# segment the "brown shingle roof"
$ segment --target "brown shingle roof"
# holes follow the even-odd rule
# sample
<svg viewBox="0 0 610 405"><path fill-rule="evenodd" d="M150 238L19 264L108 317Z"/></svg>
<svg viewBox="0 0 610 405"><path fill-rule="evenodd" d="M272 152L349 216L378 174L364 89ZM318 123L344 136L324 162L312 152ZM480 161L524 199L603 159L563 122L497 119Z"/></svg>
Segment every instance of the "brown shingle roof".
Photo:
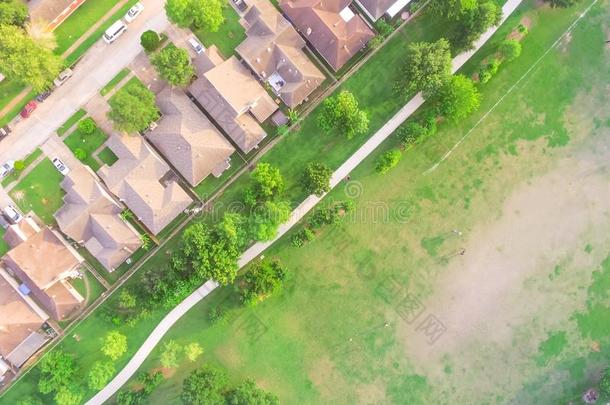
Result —
<svg viewBox="0 0 610 405"><path fill-rule="evenodd" d="M192 200L176 181L168 165L158 157L140 136L118 135L113 135L107 140L106 144L119 159L110 167L106 165L99 169L98 173L112 193L119 197L153 234L157 234L184 210L189 206Z"/></svg>
<svg viewBox="0 0 610 405"><path fill-rule="evenodd" d="M256 121L263 122L278 108L263 88L246 68L233 55L232 57L206 71L200 71L201 75L190 87L189 91L212 117L240 148L246 153L252 150L267 134ZM204 54L199 56L200 59L205 59L208 63L199 63L200 66L209 66L218 60ZM214 54L213 49L205 51Z"/></svg>
<svg viewBox="0 0 610 405"><path fill-rule="evenodd" d="M371 18L375 21L382 17L391 6L397 2L397 0L357 0L358 4L362 6Z"/></svg>
<svg viewBox="0 0 610 405"><path fill-rule="evenodd" d="M354 16L346 22L339 13L349 6L352 0L281 0L279 4L296 27L324 58L334 70L338 70L373 38L375 34L359 14Z"/></svg>
<svg viewBox="0 0 610 405"><path fill-rule="evenodd" d="M244 17L243 24L247 26L247 38L236 48L237 52L262 80L266 80L275 73L279 74L285 83L278 92L283 101L290 107L295 107L299 104L324 81L325 77L321 71L312 63L302 50L306 43L292 26L273 6L268 0L256 0Z"/></svg>
<svg viewBox="0 0 610 405"><path fill-rule="evenodd" d="M10 353L24 340L32 333L40 328L44 321L25 301L21 296L8 282L1 273L0 275L0 315L0 349L0 355L6 357Z"/></svg>
<svg viewBox="0 0 610 405"><path fill-rule="evenodd" d="M149 139L170 162L187 180L194 187L210 174L219 175L227 168L227 160L235 150L231 145L207 118L197 108L188 98L182 90L166 87L157 97L157 103L164 116L157 128L147 134Z"/></svg>
<svg viewBox="0 0 610 405"><path fill-rule="evenodd" d="M54 216L61 230L72 239L84 245L87 249L108 271L112 271L122 263L136 250L141 246L141 241L136 231L120 218L122 208L84 168L75 168L63 179L61 186L66 192L62 208L56 212Z"/></svg>

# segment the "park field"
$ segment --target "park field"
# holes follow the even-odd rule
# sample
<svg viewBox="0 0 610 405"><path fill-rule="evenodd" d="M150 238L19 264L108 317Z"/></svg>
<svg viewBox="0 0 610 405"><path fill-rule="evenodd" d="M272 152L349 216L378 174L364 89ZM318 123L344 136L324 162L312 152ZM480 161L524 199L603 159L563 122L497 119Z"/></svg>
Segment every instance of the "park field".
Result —
<svg viewBox="0 0 610 405"><path fill-rule="evenodd" d="M483 96L481 111L458 124L442 124L436 137L406 153L397 169L382 178L374 172L374 156L352 173L352 181L332 192L328 200L356 199L356 213L338 226L324 230L315 241L302 248L292 247L288 235L265 254L280 258L291 272L282 292L253 309L239 308L233 287L221 289L182 318L164 339L184 344L199 342L206 350L200 361L164 371L169 378L150 396L151 403L180 403L181 380L200 364L214 364L226 369L235 381L251 378L289 404L350 403L562 403L578 399L583 390L596 384L599 373L610 352L610 299L606 280L610 271L608 166L610 133L607 84L608 49L605 43L609 13L608 2L597 2L572 32L552 46L591 2L570 10L550 9L527 1L482 51L462 71L467 74L476 72L478 65L519 22L529 27L520 59L503 66L496 77L480 88ZM208 310L219 306L227 312L226 323L210 324ZM160 369L161 344L140 371ZM430 336L425 321L437 320L445 333ZM418 303L422 313L417 317L405 309L405 299ZM467 134L464 140L445 161L442 156Z"/></svg>

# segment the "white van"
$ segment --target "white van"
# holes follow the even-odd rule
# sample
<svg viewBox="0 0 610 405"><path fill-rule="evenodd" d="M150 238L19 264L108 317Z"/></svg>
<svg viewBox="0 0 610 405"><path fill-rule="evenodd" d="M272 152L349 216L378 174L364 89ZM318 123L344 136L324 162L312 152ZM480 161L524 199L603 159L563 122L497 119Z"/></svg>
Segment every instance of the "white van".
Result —
<svg viewBox="0 0 610 405"><path fill-rule="evenodd" d="M127 26L125 24L122 20L118 20L118 21L111 25L105 32L103 36L104 41L110 44L112 43L121 35L127 30Z"/></svg>

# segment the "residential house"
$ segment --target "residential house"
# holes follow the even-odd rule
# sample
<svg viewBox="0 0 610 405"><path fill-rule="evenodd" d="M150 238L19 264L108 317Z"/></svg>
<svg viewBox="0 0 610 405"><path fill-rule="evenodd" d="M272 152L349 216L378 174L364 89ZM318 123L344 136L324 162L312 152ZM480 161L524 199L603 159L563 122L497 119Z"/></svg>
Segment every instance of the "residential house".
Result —
<svg viewBox="0 0 610 405"><path fill-rule="evenodd" d="M26 295L31 294L51 315L56 321L64 319L80 306L84 299L69 283L69 279L80 276L79 269L84 259L55 232L48 228L40 228L30 217L26 217L16 225L12 225L7 229L4 238L11 249L6 253L2 260L5 268L21 282L20 289Z"/></svg>
<svg viewBox="0 0 610 405"><path fill-rule="evenodd" d="M250 72L235 56L223 61L215 47L210 47L202 54L197 57L196 66L199 78L188 88L190 93L212 118L226 133L243 152L249 152L256 147L267 134L259 124L265 121L278 107L266 91Z"/></svg>
<svg viewBox="0 0 610 405"><path fill-rule="evenodd" d="M150 141L159 151L180 173L192 186L196 186L211 173L218 178L224 171L230 167L230 156L236 151L233 147L216 128L207 117L203 115L182 90L167 86L157 96L157 104L164 117L155 129L147 133L147 137Z"/></svg>
<svg viewBox="0 0 610 405"><path fill-rule="evenodd" d="M282 9L295 26L332 68L336 71L346 64L353 56L366 46L369 41L376 35L366 22L350 8L351 0L280 0L280 5Z"/></svg>
<svg viewBox="0 0 610 405"><path fill-rule="evenodd" d="M275 8L268 0L255 0L241 21L246 30L247 38L236 48L237 52L262 81L266 81L281 98L288 107L293 108L302 103L325 79L324 75L307 56L304 52L305 42L292 26Z"/></svg>
<svg viewBox="0 0 610 405"><path fill-rule="evenodd" d="M409 4L413 0L355 0L358 5L360 5L365 13L371 20L376 21L381 18L385 13L390 19L394 17Z"/></svg>
<svg viewBox="0 0 610 405"><path fill-rule="evenodd" d="M182 187L178 184L176 176L169 167L152 149L141 136L125 135L111 135L105 143L119 159L111 166L104 165L97 172L111 192L119 198L152 233L156 235L191 204L192 200Z"/></svg>
<svg viewBox="0 0 610 405"><path fill-rule="evenodd" d="M46 320L45 316L30 305L24 296L20 293L16 284L4 270L0 270L0 315L0 360L0 381L5 373L10 370L11 366L19 368L29 358L45 344L48 339L40 330Z"/></svg>
<svg viewBox="0 0 610 405"><path fill-rule="evenodd" d="M85 168L74 168L62 179L61 186L66 193L63 198L64 204L54 215L58 225L62 232L73 240L84 246L109 272L113 271L138 249L142 244L138 232L128 223L121 218L122 207Z"/></svg>

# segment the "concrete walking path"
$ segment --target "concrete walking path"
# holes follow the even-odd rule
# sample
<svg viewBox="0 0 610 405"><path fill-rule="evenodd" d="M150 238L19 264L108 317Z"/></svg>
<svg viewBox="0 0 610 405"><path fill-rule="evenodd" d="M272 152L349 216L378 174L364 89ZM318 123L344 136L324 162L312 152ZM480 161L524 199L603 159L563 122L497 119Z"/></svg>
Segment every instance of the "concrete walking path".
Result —
<svg viewBox="0 0 610 405"><path fill-rule="evenodd" d="M87 405L96 405L101 404L108 400L135 374L141 365L171 327L191 308L219 286L213 281L208 281L169 312L152 332L125 367L120 371L110 383L91 399L87 403ZM425 102L422 96L419 92L363 145L335 171L331 179L331 188L335 187L385 140L412 114ZM244 252L238 263L240 269L256 258L266 249L278 240L296 224L317 204L325 197L310 195L292 212L288 221L281 225L275 238L271 241L257 243ZM499 26L490 28L475 44L475 49L459 55L453 59L452 70L454 74L496 31ZM503 17L501 25L524 0L508 0L503 7Z"/></svg>

